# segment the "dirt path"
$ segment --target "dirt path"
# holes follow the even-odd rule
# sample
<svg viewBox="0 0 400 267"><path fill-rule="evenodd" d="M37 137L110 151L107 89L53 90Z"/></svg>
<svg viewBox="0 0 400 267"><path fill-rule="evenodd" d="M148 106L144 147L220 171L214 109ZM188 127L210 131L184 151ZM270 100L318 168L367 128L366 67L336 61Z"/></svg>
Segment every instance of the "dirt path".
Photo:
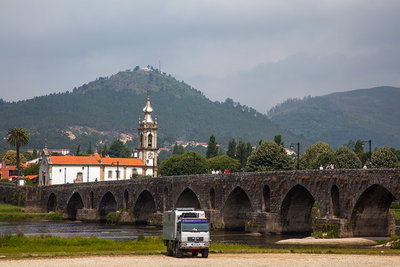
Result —
<svg viewBox="0 0 400 267"><path fill-rule="evenodd" d="M55 266L59 267L66 266L97 266L102 266L106 267L115 266L143 266L147 267L156 266L222 266L230 267L243 266L249 267L258 266L302 266L306 267L313 266L361 266L365 267L372 266L400 266L400 256L370 255L326 255L304 254L210 254L209 259L197 258L185 258L179 259L162 255L137 256L93 257L66 258L48 259L14 260L0 260L0 266L6 266L10 267L17 266L36 266L40 267Z"/></svg>

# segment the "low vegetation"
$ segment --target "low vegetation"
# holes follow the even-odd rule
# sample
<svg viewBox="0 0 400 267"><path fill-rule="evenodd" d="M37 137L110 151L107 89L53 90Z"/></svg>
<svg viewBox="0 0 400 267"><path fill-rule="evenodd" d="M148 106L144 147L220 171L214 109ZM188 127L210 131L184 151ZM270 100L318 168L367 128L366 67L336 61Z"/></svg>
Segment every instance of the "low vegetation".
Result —
<svg viewBox="0 0 400 267"><path fill-rule="evenodd" d="M23 207L21 206L17 206L9 204L0 203L0 221L12 221L33 220L43 219L48 220L61 220L63 215L57 212L41 213L35 213L23 212Z"/></svg>
<svg viewBox="0 0 400 267"><path fill-rule="evenodd" d="M3 259L10 259L40 257L90 256L97 255L117 255L166 254L166 250L162 240L162 236L156 237L149 237L139 236L138 240L130 241L116 241L100 239L94 236L89 238L76 237L72 238L64 238L44 235L27 237L22 234L16 235L6 235L0 235L0 257ZM325 254L389 254L400 255L400 250L385 248L374 249L367 248L363 249L357 248L340 248L318 247L301 247L263 248L240 244L236 244L216 243L211 246L210 253L302 253Z"/></svg>

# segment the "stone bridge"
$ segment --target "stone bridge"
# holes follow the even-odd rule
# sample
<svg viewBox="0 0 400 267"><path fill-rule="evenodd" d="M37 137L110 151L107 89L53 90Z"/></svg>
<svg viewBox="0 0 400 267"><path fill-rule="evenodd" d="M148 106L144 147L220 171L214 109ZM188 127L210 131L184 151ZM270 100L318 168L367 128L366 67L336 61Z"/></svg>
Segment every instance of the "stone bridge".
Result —
<svg viewBox="0 0 400 267"><path fill-rule="evenodd" d="M350 170L283 171L252 173L237 173L214 175L201 175L137 179L120 181L72 184L34 187L26 187L26 209L61 212L65 218L92 221L105 220L108 213L122 210L122 222L143 223L160 225L163 211L179 207L192 207L205 210L213 229L237 229L267 233L288 233L311 232L314 225L336 226L340 236L386 236L394 233L394 216L388 211L392 202L400 199L400 169L358 169Z"/></svg>

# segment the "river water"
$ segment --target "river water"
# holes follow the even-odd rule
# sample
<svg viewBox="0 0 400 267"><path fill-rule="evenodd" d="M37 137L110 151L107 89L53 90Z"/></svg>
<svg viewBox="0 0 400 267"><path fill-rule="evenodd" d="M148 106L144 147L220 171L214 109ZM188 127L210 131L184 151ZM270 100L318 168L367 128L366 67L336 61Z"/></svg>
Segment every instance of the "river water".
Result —
<svg viewBox="0 0 400 267"><path fill-rule="evenodd" d="M99 238L119 241L124 240L134 240L141 236L159 236L162 232L162 228L153 226L125 225L115 225L84 223L77 221L41 221L37 222L0 222L0 234L18 234L22 233L27 236L42 235L49 235L63 237L76 237L74 236L88 237L95 236ZM292 236L284 236L280 235L264 236L264 235L232 231L212 231L211 236L212 242L227 243L237 243L263 247L275 247L275 242L284 239L294 237Z"/></svg>

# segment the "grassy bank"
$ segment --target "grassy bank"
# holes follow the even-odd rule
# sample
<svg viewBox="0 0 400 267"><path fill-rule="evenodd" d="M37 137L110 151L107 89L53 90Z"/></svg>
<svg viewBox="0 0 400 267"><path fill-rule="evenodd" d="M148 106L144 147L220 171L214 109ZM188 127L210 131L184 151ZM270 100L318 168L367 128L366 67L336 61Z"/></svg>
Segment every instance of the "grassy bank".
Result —
<svg viewBox="0 0 400 267"><path fill-rule="evenodd" d="M116 241L99 239L95 237L85 238L80 237L70 238L66 238L47 236L41 236L27 237L23 235L0 235L0 259L14 259L40 257L90 256L99 255L134 255L147 254L165 254L165 248L161 237L151 238L140 237L137 241ZM325 248L313 247L291 248L262 248L237 244L226 244L218 243L211 246L210 253L302 253L325 254L353 254L400 255L400 250L390 249L364 249L342 248Z"/></svg>
<svg viewBox="0 0 400 267"><path fill-rule="evenodd" d="M30 213L24 212L22 211L23 207L21 206L17 206L9 204L0 203L0 220L3 221L13 221L34 220L43 220L41 219L50 220L61 220L63 216L59 213Z"/></svg>

